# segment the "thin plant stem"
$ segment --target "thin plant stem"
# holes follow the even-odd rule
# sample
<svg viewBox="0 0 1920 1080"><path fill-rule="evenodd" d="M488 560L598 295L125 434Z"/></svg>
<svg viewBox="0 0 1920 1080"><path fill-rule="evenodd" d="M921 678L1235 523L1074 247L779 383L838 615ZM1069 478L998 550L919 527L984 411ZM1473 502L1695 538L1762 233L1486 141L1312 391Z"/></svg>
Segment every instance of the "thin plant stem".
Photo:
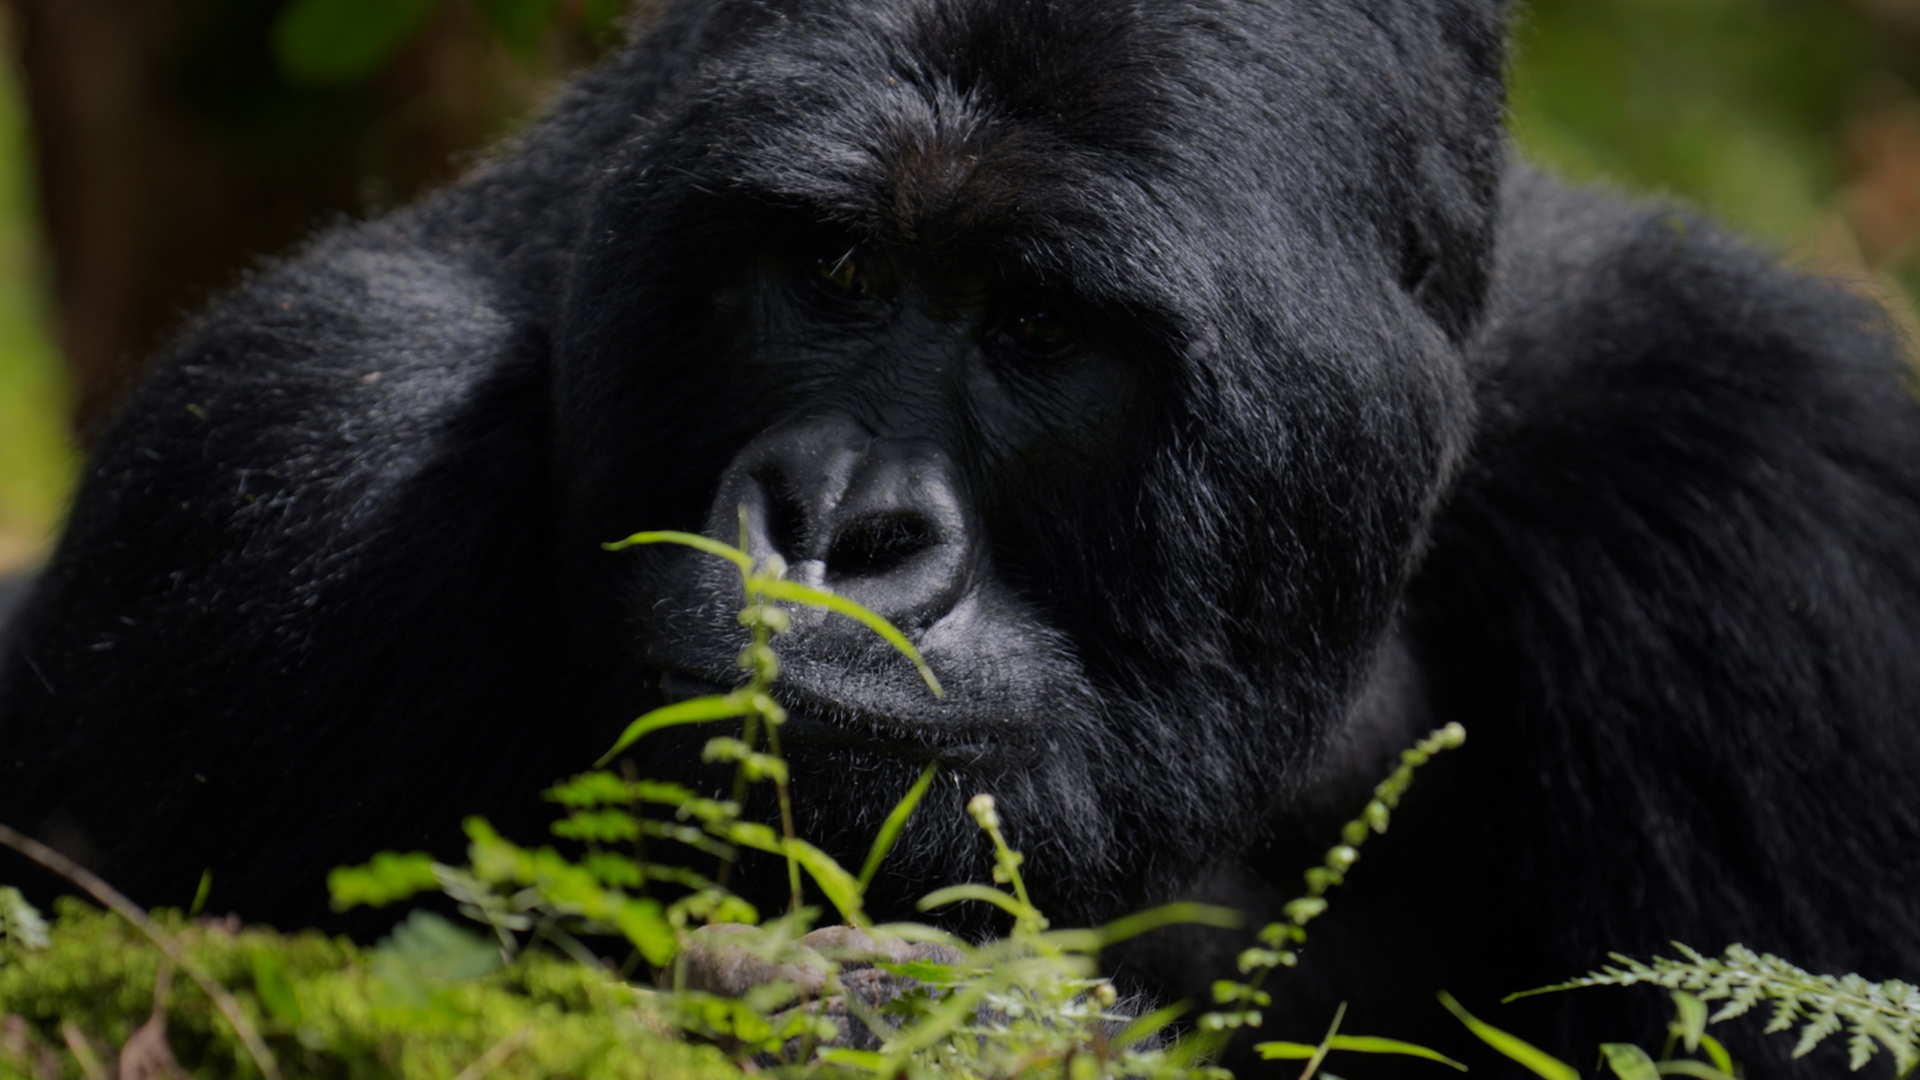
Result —
<svg viewBox="0 0 1920 1080"><path fill-rule="evenodd" d="M266 1080L282 1080L273 1054L231 994L205 974L189 957L178 941L152 921L145 911L93 873L55 850L5 825L0 825L0 842L79 886L103 905L125 919L151 941L171 961L190 976L226 1018Z"/></svg>

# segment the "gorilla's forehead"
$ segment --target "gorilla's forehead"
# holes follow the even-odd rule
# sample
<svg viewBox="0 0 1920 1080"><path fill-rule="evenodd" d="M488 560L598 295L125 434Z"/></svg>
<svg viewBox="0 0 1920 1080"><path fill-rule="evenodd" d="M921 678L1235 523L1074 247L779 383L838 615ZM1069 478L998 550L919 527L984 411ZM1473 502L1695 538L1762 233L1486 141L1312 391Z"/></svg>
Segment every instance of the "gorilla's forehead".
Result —
<svg viewBox="0 0 1920 1080"><path fill-rule="evenodd" d="M1214 277L1220 223L1233 220L1247 239L1271 233L1270 253L1319 260L1363 237L1351 217L1335 218L1329 205L1365 202L1366 178L1376 171L1337 136L1357 123L1326 89L1330 54L1392 55L1392 50L1357 48L1362 29L1334 27L1320 4L1115 3L1110 0L822 0L773 7L755 30L737 35L704 67L671 139L678 167L698 175L703 186L797 207L923 252L982 257L1037 274L1065 277L1115 300L1176 308L1195 299L1195 283ZM1336 219L1339 229L1302 243ZM1350 78L1357 62L1335 64Z"/></svg>

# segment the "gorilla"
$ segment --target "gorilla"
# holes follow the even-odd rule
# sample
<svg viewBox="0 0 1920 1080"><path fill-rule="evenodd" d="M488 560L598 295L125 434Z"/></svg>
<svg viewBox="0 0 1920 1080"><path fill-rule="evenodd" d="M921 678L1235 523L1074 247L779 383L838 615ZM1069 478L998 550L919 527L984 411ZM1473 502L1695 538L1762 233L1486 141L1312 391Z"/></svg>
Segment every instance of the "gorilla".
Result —
<svg viewBox="0 0 1920 1080"><path fill-rule="evenodd" d="M571 85L542 121L449 189L378 220L337 227L250 278L167 349L99 442L57 551L14 616L0 682L0 819L50 838L146 904L183 904L210 868L216 904L264 922L357 928L326 912L324 871L389 847L458 856L460 815L477 811L530 840L550 817L539 788L587 766L640 710L736 682L738 580L698 552L601 549L637 529L685 529L733 540L885 615L912 637L948 690L936 701L903 660L849 621L795 613L780 689L802 833L849 859L929 760L941 776L875 887L874 910L899 916L928 888L985 876L986 848L961 807L991 791L1056 924L1105 919L1158 900L1198 896L1269 919L1404 745L1452 720L1472 738L1429 768L1274 991L1273 1034L1311 1037L1348 1001L1347 1029L1473 1052L1432 995L1445 986L1475 1009L1625 954L1740 942L1819 970L1920 976L1920 423L1900 342L1871 302L1791 271L1686 211L1569 187L1509 162L1502 130L1503 3L1482 0L676 0L634 45ZM1662 1031L1662 994L1593 992L1525 1001L1490 1018L1568 1056ZM1248 937L1201 930L1149 939L1110 958L1119 976L1164 997L1202 994ZM684 728L634 747L639 773L716 785ZM1783 1042L1740 1047L1760 1075Z"/></svg>

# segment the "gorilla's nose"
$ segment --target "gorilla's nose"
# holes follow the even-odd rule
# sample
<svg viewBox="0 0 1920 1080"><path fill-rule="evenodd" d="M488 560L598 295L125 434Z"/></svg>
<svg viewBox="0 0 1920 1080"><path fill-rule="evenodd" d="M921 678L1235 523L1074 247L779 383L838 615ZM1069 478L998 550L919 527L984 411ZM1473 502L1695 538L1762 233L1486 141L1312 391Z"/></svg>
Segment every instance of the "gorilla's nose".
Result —
<svg viewBox="0 0 1920 1080"><path fill-rule="evenodd" d="M968 530L952 462L942 450L925 441L876 436L852 419L829 417L791 423L762 434L741 451L724 475L709 518L709 535L736 543L743 506L749 553L759 557L778 554L789 564L791 577L847 595L903 628L924 627L950 611L964 593L969 562Z"/></svg>

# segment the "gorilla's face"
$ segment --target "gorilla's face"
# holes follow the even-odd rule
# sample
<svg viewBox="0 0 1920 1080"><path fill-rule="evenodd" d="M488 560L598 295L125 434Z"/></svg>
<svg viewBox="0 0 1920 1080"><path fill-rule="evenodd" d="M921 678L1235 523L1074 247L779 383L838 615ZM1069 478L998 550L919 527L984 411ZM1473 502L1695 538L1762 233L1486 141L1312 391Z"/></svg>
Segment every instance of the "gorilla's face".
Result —
<svg viewBox="0 0 1920 1080"><path fill-rule="evenodd" d="M1456 223L1351 144L1368 124L1411 126L1391 102L1329 104L1323 80L1371 62L1316 51L1364 29L1289 11L1077 4L891 3L790 9L735 30L605 180L557 336L561 463L586 531L609 539L640 528L692 528L785 560L793 575L863 602L911 635L949 691L934 701L905 661L847 619L797 612L777 692L794 717L783 731L807 834L843 856L855 854L925 760L941 762L943 779L904 837L875 901L977 873L984 851L959 808L977 790L995 793L1046 901L1065 914L1094 916L1177 883L1216 845L1246 837L1287 796L1364 675L1464 426L1463 377L1449 331L1470 323L1479 283L1444 292L1483 251L1445 251L1434 237ZM740 585L731 567L697 554L654 550L602 568L604 587L627 589L629 622L664 697L687 697L738 681ZM647 772L687 774L699 735L641 748ZM1299 51L1265 55L1249 44L1292 41Z"/></svg>

